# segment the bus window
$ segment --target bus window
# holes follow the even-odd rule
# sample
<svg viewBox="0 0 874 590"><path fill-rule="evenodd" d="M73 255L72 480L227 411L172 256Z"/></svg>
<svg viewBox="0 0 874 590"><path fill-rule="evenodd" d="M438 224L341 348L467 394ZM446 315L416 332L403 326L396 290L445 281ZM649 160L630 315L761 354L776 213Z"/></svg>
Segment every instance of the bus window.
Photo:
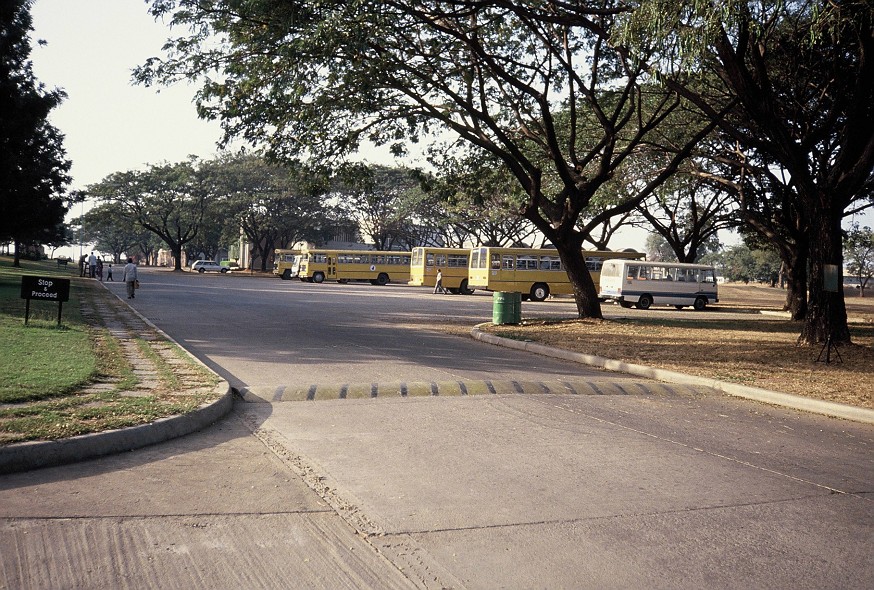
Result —
<svg viewBox="0 0 874 590"><path fill-rule="evenodd" d="M468 260L466 256L462 255L449 255L448 257L447 266L451 268L466 268L468 265Z"/></svg>
<svg viewBox="0 0 874 590"><path fill-rule="evenodd" d="M493 254L491 258L491 269L494 270L500 270L501 268L501 262L500 255L498 254Z"/></svg>
<svg viewBox="0 0 874 590"><path fill-rule="evenodd" d="M433 267L435 264L435 255L432 253L428 253L426 257L426 266L429 267Z"/></svg>
<svg viewBox="0 0 874 590"><path fill-rule="evenodd" d="M530 255L520 255L516 257L516 270L537 270L538 266L538 257Z"/></svg>
<svg viewBox="0 0 874 590"><path fill-rule="evenodd" d="M554 270L558 271L562 270L561 262L559 256L540 256L540 266L541 270Z"/></svg>

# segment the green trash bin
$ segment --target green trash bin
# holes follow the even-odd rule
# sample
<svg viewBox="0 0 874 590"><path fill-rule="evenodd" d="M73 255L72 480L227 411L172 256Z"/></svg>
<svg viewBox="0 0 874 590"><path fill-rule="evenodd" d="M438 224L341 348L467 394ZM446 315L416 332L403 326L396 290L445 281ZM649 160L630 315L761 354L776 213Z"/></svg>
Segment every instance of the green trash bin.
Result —
<svg viewBox="0 0 874 590"><path fill-rule="evenodd" d="M517 324L521 323L521 293L517 292L493 292L493 324L497 325L512 324Z"/></svg>

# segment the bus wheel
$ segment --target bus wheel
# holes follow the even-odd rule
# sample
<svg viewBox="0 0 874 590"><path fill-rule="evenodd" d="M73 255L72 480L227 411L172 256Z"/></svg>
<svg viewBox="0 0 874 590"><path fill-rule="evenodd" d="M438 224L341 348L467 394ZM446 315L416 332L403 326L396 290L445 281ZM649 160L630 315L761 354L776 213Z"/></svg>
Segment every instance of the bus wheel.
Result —
<svg viewBox="0 0 874 590"><path fill-rule="evenodd" d="M641 309L645 310L650 308L653 302L653 297L647 294L643 294L639 299L637 306L640 310Z"/></svg>
<svg viewBox="0 0 874 590"><path fill-rule="evenodd" d="M541 283L537 283L532 286L531 290L530 295L531 300L536 301L544 301L549 295L549 288L547 284Z"/></svg>
<svg viewBox="0 0 874 590"><path fill-rule="evenodd" d="M701 311L705 309L707 305L707 297L700 296L695 299L694 306L694 310Z"/></svg>
<svg viewBox="0 0 874 590"><path fill-rule="evenodd" d="M324 274L320 272L315 272L312 278L312 281L316 283L322 283L325 279L325 278Z"/></svg>
<svg viewBox="0 0 874 590"><path fill-rule="evenodd" d="M280 278L283 280L289 280L292 278L291 275L291 270L289 269L285 269L281 275Z"/></svg>
<svg viewBox="0 0 874 590"><path fill-rule="evenodd" d="M389 276L385 273L380 273L377 278L376 280L378 285L384 286L385 285L389 282Z"/></svg>
<svg viewBox="0 0 874 590"><path fill-rule="evenodd" d="M472 295L475 290L468 287L468 279L463 279L460 284L459 291L461 294L468 295Z"/></svg>

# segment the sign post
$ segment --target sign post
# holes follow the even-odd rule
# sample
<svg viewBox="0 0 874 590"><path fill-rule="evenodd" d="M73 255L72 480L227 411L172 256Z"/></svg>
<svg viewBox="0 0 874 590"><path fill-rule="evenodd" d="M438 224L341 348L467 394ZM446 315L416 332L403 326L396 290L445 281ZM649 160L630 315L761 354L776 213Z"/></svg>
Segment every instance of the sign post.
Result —
<svg viewBox="0 0 874 590"><path fill-rule="evenodd" d="M21 298L26 300L25 326L28 324L30 304L31 299L58 302L58 326L61 326L62 307L62 303L69 300L70 280L53 277L22 276L21 293Z"/></svg>

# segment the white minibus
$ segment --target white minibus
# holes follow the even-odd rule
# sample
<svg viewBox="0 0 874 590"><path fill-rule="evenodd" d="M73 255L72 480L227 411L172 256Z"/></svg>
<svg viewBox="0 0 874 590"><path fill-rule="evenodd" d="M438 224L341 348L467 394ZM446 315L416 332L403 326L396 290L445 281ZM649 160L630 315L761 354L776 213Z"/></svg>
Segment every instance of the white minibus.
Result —
<svg viewBox="0 0 874 590"><path fill-rule="evenodd" d="M697 310L703 310L710 302L719 302L715 269L711 266L695 264L664 262L648 262L618 259L604 261L601 271L599 299L614 301L627 308L635 306L641 309L647 309L653 305L671 305L679 309L691 305Z"/></svg>

